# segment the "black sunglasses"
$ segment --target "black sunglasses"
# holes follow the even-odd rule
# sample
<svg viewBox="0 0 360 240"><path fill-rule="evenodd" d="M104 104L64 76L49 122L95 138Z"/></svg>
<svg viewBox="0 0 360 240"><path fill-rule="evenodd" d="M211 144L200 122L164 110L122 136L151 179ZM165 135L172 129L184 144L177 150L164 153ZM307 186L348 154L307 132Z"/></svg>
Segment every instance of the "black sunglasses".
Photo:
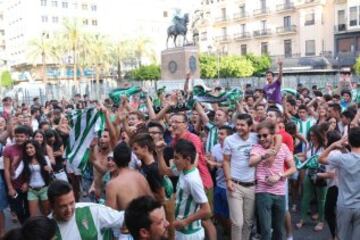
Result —
<svg viewBox="0 0 360 240"><path fill-rule="evenodd" d="M268 134L259 134L257 135L259 139L264 138L266 138L270 135Z"/></svg>

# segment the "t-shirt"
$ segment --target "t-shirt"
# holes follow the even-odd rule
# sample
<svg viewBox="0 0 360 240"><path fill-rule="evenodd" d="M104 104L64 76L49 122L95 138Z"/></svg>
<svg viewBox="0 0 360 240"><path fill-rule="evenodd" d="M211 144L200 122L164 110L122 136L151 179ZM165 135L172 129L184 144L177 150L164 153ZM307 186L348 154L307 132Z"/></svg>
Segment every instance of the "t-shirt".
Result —
<svg viewBox="0 0 360 240"><path fill-rule="evenodd" d="M6 157L10 159L11 168L10 171L11 176L14 176L16 170L19 166L22 160L23 149L22 146L18 146L17 144L13 144L11 145L7 145L4 150L3 155L3 157ZM22 172L16 179L12 179L11 181L15 189L19 189L25 182L24 172Z"/></svg>
<svg viewBox="0 0 360 240"><path fill-rule="evenodd" d="M262 89L264 90L268 101L273 101L276 103L281 104L281 82L278 78L277 80L273 82L270 84L266 84L264 88Z"/></svg>
<svg viewBox="0 0 360 240"><path fill-rule="evenodd" d="M124 220L124 211L120 212L109 207L103 205L91 203L76 203L74 216L69 221L65 222L57 222L58 230L56 234L56 240L69 240L96 239L100 240L105 239L111 239L103 237L108 231L110 229L119 229L122 227ZM53 218L52 213L49 217Z"/></svg>
<svg viewBox="0 0 360 240"><path fill-rule="evenodd" d="M279 133L282 137L282 142L287 145L287 146L292 153L294 152L294 141L291 135L284 130L286 129L281 129L280 131L279 129L278 135Z"/></svg>
<svg viewBox="0 0 360 240"><path fill-rule="evenodd" d="M197 167L199 170L200 175L205 189L211 189L213 186L213 182L206 162L204 148L201 139L196 135L187 131L181 138L191 142L193 143L196 149L196 151L198 155L198 165ZM174 146L179 139L174 139L173 143L173 147Z"/></svg>
<svg viewBox="0 0 360 240"><path fill-rule="evenodd" d="M153 192L157 192L159 188L161 188L162 187L163 177L160 175L158 165L156 162L154 162L149 165L142 165L141 170L142 174L144 175L147 180L152 191Z"/></svg>
<svg viewBox="0 0 360 240"><path fill-rule="evenodd" d="M279 151L275 157L275 161L271 164L271 167L267 161L261 161L256 167L256 180L257 182L255 191L258 193L270 193L276 195L285 195L285 189L286 179L280 179L276 184L272 185L268 184L266 180L267 177L278 174L284 172L284 167L285 161L293 158L292 154L286 145L283 142ZM265 154L267 149L264 149L259 143L253 147L251 151L251 155L261 156Z"/></svg>
<svg viewBox="0 0 360 240"><path fill-rule="evenodd" d="M247 140L243 140L238 133L234 133L226 138L224 142L224 146L223 151L224 155L231 156L230 162L230 166L231 178L239 181L246 182L251 182L255 181L255 168L249 166L250 152L253 146L257 143L258 139L256 133L250 133Z"/></svg>
<svg viewBox="0 0 360 240"><path fill-rule="evenodd" d="M174 174L179 175L179 179L177 187L176 195L175 212L175 220L182 220L195 213L199 210L201 204L208 202L200 176L198 169L194 167L190 170L179 172L172 168ZM183 229L179 230L182 234L191 234L199 231L202 229L201 220L196 220L187 226Z"/></svg>
<svg viewBox="0 0 360 240"><path fill-rule="evenodd" d="M211 154L215 161L221 163L223 163L223 148L222 148L220 143L217 143L211 150ZM216 186L226 189L226 181L223 168L217 168L216 173Z"/></svg>
<svg viewBox="0 0 360 240"><path fill-rule="evenodd" d="M359 209L360 207L360 154L352 153L353 152L347 153L331 152L328 158L329 165L336 168L338 180L338 188L339 192L338 195L337 206L341 207L350 208L355 208Z"/></svg>

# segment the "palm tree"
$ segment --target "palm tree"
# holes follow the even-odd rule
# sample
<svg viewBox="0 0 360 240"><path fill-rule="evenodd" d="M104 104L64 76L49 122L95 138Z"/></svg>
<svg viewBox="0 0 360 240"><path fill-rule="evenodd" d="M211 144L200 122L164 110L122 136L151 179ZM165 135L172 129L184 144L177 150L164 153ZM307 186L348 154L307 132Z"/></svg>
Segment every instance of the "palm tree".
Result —
<svg viewBox="0 0 360 240"><path fill-rule="evenodd" d="M81 31L80 26L77 20L75 19L71 20L67 19L64 22L64 26L65 30L64 35L64 39L72 53L73 61L73 73L74 71L73 78L74 82L76 82L77 78L77 63L78 53L80 41L83 35Z"/></svg>
<svg viewBox="0 0 360 240"><path fill-rule="evenodd" d="M154 52L151 47L151 42L148 38L140 37L136 39L135 39L133 47L135 56L137 58L139 67L142 66L142 61L143 57L149 57L152 61L156 59Z"/></svg>
<svg viewBox="0 0 360 240"><path fill-rule="evenodd" d="M47 62L50 58L52 55L53 51L53 47L51 43L51 41L46 34L43 34L41 38L32 39L29 43L29 47L30 51L29 50L28 57L33 60L36 64L38 62L39 58L41 58L42 70L42 79L44 84L48 83L47 82L47 75L46 68Z"/></svg>
<svg viewBox="0 0 360 240"><path fill-rule="evenodd" d="M131 54L130 46L130 41L128 40L124 40L113 44L111 51L111 57L112 61L116 63L117 69L118 80L122 80L122 70L121 66L123 61L128 58L129 58Z"/></svg>
<svg viewBox="0 0 360 240"><path fill-rule="evenodd" d="M89 44L90 61L95 69L96 81L97 85L99 84L100 76L101 69L103 69L108 65L109 61L109 46L110 46L104 36L96 34L97 35L90 35L90 46Z"/></svg>

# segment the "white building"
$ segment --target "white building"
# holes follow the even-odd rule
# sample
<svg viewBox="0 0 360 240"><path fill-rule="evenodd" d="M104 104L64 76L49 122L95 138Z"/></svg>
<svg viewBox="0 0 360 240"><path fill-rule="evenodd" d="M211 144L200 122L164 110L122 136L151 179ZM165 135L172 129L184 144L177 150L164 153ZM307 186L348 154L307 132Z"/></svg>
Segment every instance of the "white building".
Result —
<svg viewBox="0 0 360 240"><path fill-rule="evenodd" d="M100 0L5 0L4 5L5 35L6 51L6 57L9 66L16 66L30 64L28 57L29 42L33 39L49 36L55 32L63 31L63 22L66 18L70 19L75 18L80 19L86 31L97 31L99 23L99 6Z"/></svg>
<svg viewBox="0 0 360 240"><path fill-rule="evenodd" d="M4 1L0 1L0 67L4 66L6 64L5 41L5 28L4 17L3 13Z"/></svg>

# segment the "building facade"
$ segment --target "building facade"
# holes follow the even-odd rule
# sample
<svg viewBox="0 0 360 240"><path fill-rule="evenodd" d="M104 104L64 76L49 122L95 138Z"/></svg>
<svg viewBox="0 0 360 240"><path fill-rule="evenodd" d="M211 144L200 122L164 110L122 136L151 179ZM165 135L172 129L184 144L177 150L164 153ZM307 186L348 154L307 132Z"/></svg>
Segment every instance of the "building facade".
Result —
<svg viewBox="0 0 360 240"><path fill-rule="evenodd" d="M253 53L257 55L263 54L267 54L275 58L324 57L330 57L334 51L334 0L203 0L201 6L201 10L204 14L203 20L199 22L200 36L200 49L204 52L217 52L221 54L231 54L244 55L249 53Z"/></svg>
<svg viewBox="0 0 360 240"><path fill-rule="evenodd" d="M334 34L335 44L334 48L337 66L348 66L354 64L355 60L360 54L360 0L335 0L335 8L334 12L335 18Z"/></svg>

